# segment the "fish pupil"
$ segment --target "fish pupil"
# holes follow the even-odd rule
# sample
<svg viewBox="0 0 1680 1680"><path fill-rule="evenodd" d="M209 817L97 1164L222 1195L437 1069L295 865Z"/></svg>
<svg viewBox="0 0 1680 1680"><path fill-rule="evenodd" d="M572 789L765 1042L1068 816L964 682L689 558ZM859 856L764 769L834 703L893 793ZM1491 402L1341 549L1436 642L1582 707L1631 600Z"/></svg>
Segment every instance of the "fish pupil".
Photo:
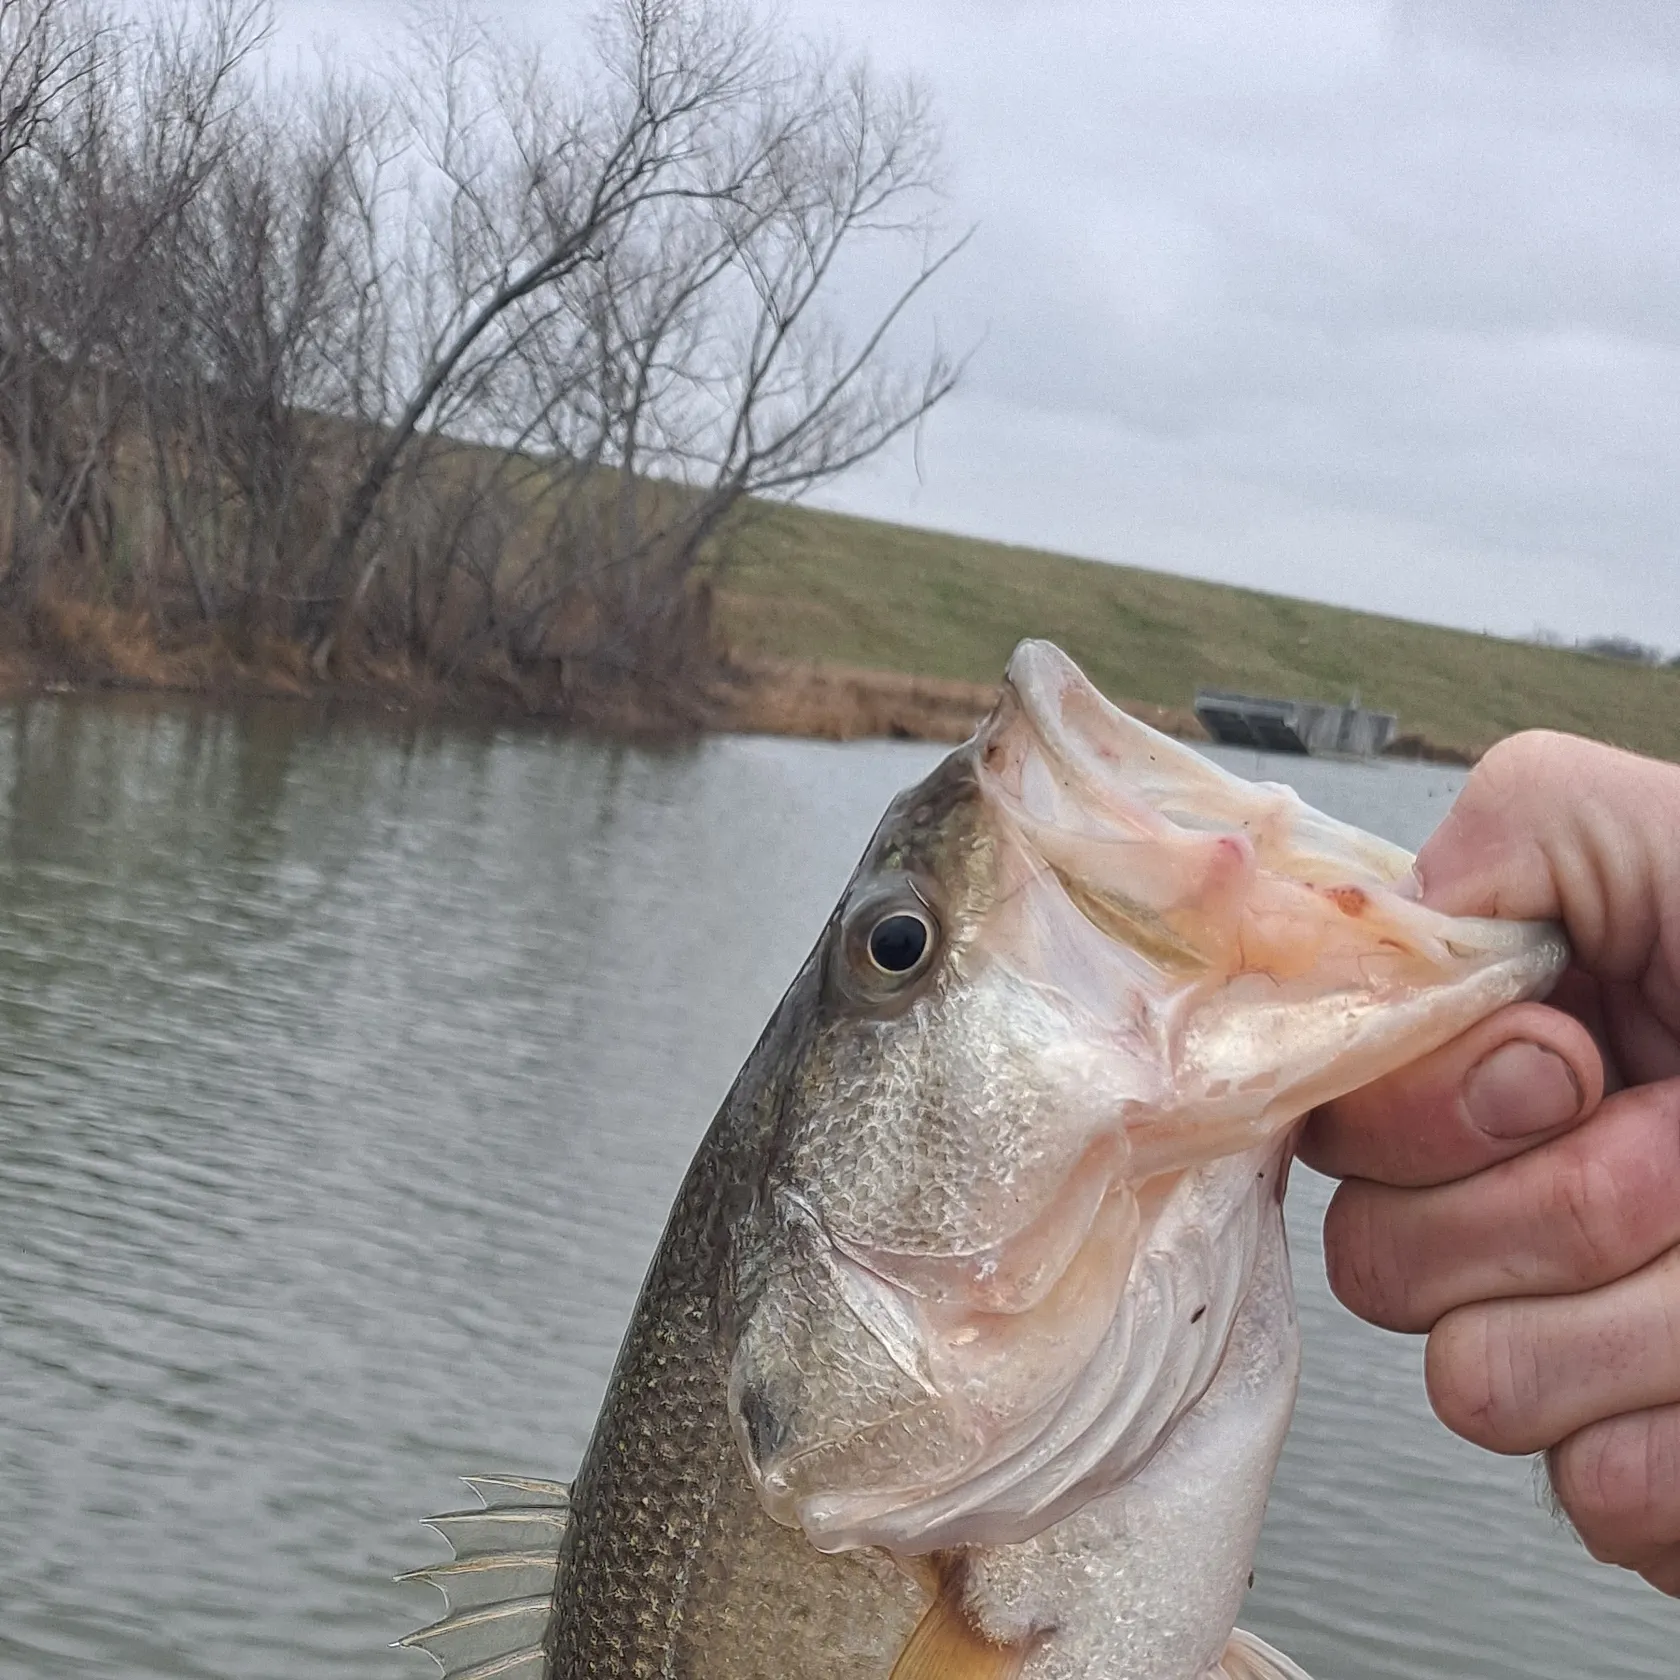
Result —
<svg viewBox="0 0 1680 1680"><path fill-rule="evenodd" d="M928 945L928 927L921 918L909 913L897 913L884 917L871 931L867 947L872 961L885 972L899 974L910 971L920 962Z"/></svg>

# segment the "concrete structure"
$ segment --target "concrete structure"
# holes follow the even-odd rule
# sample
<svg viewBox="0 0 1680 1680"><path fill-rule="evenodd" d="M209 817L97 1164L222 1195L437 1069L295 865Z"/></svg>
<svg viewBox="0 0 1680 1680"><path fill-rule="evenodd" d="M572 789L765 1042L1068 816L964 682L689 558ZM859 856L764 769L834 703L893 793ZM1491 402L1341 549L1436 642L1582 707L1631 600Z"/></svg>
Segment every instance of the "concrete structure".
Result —
<svg viewBox="0 0 1680 1680"><path fill-rule="evenodd" d="M1221 691L1200 690L1194 703L1198 718L1216 742L1284 753L1321 755L1370 756L1381 753L1397 734L1397 715L1352 706L1248 696Z"/></svg>

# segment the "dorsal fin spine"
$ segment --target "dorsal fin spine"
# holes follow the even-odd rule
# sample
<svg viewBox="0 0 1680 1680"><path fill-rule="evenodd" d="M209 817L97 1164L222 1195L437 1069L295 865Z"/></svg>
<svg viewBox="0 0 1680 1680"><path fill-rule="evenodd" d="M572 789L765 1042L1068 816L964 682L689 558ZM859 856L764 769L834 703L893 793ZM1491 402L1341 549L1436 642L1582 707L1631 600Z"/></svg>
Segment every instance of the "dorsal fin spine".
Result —
<svg viewBox="0 0 1680 1680"><path fill-rule="evenodd" d="M462 1477L481 1501L481 1508L442 1514L427 1522L451 1546L452 1558L407 1572L396 1579L431 1584L444 1594L447 1612L443 1618L397 1641L397 1647L424 1650L437 1662L445 1680L538 1680L543 1662L542 1643L552 1602L561 1540L569 1518L569 1490L566 1484L541 1479L509 1476Z"/></svg>

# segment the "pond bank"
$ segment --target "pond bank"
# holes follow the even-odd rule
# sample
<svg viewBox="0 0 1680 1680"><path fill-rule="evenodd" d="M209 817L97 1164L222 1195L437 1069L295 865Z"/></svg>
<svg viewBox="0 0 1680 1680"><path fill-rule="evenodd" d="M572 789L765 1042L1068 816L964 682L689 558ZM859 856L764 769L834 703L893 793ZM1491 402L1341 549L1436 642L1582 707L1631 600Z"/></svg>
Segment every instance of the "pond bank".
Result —
<svg viewBox="0 0 1680 1680"><path fill-rule="evenodd" d="M736 732L774 734L833 740L887 738L958 742L966 738L995 701L997 685L922 676L844 664L764 658L735 659L720 694L725 727ZM1207 735L1191 710L1118 699L1119 706L1163 732L1182 739L1205 740Z"/></svg>
<svg viewBox="0 0 1680 1680"><path fill-rule="evenodd" d="M224 635L161 641L144 618L107 607L63 604L38 612L28 625L0 626L0 699L78 692L118 691L192 694L216 701L256 698L357 705L392 713L551 723L637 737L672 737L711 732L764 734L833 741L892 739L955 743L966 738L995 701L996 685L824 661L727 654L695 695L678 706L650 704L652 695L577 695L562 682L557 661L529 669L489 662L447 680L404 661L362 661L344 675L317 680L301 645L265 635L238 647ZM1169 736L1188 740L1208 739L1192 709L1115 697L1120 707ZM1407 733L1394 742L1387 756L1459 764L1474 762L1470 755Z"/></svg>
<svg viewBox="0 0 1680 1680"><path fill-rule="evenodd" d="M890 738L954 743L965 739L995 702L997 686L830 662L738 657L733 662L720 701L721 715L713 727L739 732L834 740ZM1193 710L1111 695L1121 709L1167 735L1188 741L1206 741L1209 737ZM1396 737L1384 757L1467 766L1476 761L1473 755L1413 733Z"/></svg>

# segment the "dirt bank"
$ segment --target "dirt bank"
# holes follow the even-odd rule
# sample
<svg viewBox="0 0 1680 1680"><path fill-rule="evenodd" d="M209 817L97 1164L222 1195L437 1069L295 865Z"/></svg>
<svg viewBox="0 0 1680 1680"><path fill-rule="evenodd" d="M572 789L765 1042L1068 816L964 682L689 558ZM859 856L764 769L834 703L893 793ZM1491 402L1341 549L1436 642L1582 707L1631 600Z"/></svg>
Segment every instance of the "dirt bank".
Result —
<svg viewBox="0 0 1680 1680"><path fill-rule="evenodd" d="M832 740L892 738L954 743L965 739L996 699L996 685L927 677L832 663L738 659L722 692L715 727L741 732L780 734ZM1206 741L1208 735L1192 710L1121 698L1115 704L1163 733L1183 740ZM1389 757L1466 766L1475 759L1459 749L1437 745L1416 734L1399 736L1387 752Z"/></svg>
<svg viewBox="0 0 1680 1680"><path fill-rule="evenodd" d="M740 732L780 734L834 740L889 738L955 742L965 739L996 700L997 685L911 675L847 665L760 659L736 661L720 695L719 727ZM1190 739L1207 738L1193 712L1121 700L1123 708L1166 733Z"/></svg>

